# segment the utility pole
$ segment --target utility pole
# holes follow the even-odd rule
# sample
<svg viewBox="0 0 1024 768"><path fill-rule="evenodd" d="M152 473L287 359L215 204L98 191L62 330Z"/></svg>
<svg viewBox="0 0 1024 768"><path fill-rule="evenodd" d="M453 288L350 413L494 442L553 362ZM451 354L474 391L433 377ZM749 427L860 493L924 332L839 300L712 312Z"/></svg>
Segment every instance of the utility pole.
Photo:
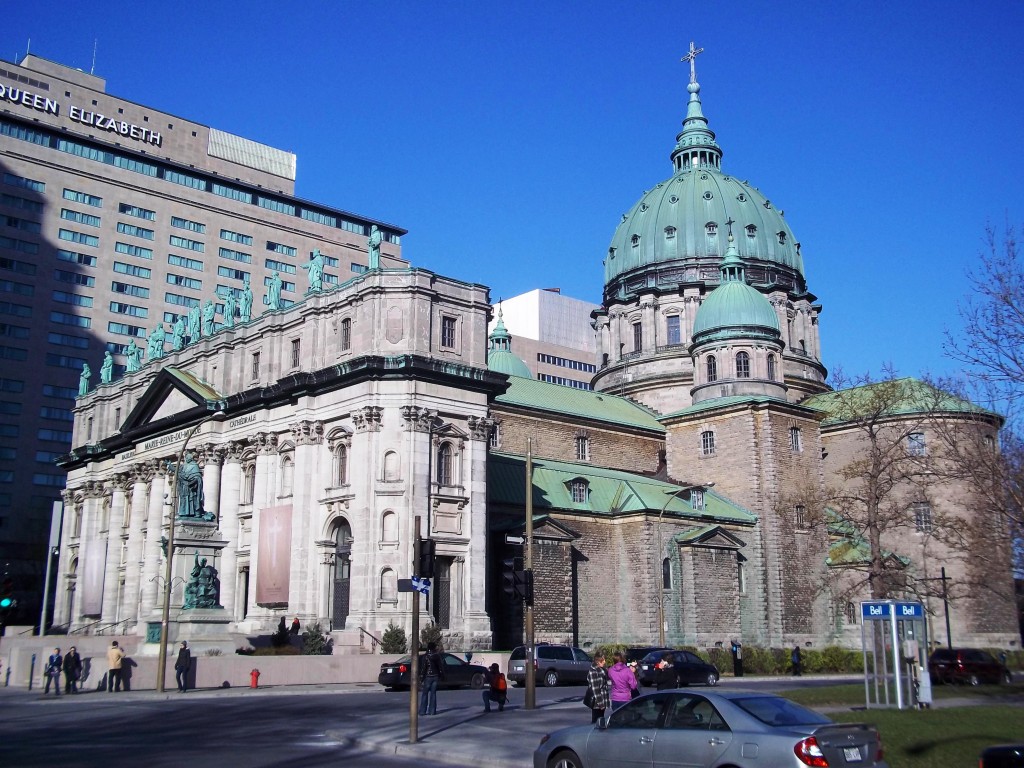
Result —
<svg viewBox="0 0 1024 768"><path fill-rule="evenodd" d="M951 634L950 615L948 599L947 581L946 570L944 566L940 570L940 578L942 585L942 595L944 607L947 642L947 648L952 648Z"/></svg>
<svg viewBox="0 0 1024 768"><path fill-rule="evenodd" d="M524 563L526 586L526 594L524 599L525 611L526 650L527 668L525 678L525 709L530 710L536 708L536 679L535 675L536 661L533 608L533 506L532 497L533 493L532 472L532 438L528 438L528 450L526 462L526 477Z"/></svg>
<svg viewBox="0 0 1024 768"><path fill-rule="evenodd" d="M416 743L418 739L419 662L419 611L420 591L411 591L412 607L410 650L411 648L409 699L410 730L409 735L409 743ZM420 530L421 518L417 515L414 519L414 531L412 569L413 576L419 576L416 572L419 566L420 554Z"/></svg>

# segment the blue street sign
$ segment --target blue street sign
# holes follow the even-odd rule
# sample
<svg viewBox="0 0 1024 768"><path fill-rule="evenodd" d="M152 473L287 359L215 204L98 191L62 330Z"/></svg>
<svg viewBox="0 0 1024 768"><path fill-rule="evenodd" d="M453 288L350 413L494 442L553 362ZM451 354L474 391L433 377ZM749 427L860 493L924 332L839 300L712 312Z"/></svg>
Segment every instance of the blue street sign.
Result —
<svg viewBox="0 0 1024 768"><path fill-rule="evenodd" d="M429 578L423 578L415 577L411 580L413 589L423 594L428 594L431 585Z"/></svg>

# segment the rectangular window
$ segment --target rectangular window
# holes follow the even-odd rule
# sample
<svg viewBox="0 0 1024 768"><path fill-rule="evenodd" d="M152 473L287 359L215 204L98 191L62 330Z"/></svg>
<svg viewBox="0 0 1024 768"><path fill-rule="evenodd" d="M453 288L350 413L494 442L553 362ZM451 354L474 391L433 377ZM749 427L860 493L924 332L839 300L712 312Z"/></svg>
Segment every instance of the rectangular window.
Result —
<svg viewBox="0 0 1024 768"><path fill-rule="evenodd" d="M168 264L197 271L203 271L204 267L202 261L197 260L173 254L168 254Z"/></svg>
<svg viewBox="0 0 1024 768"><path fill-rule="evenodd" d="M97 266L97 259L95 256L59 249L55 252L58 259L72 263L76 263L84 266L93 267Z"/></svg>
<svg viewBox="0 0 1024 768"><path fill-rule="evenodd" d="M642 324L638 322L633 324L632 323L633 341L633 352L641 352L643 348L643 341Z"/></svg>
<svg viewBox="0 0 1024 768"><path fill-rule="evenodd" d="M37 243L4 236L0 236L0 247L29 254L36 254L39 250L39 246Z"/></svg>
<svg viewBox="0 0 1024 768"><path fill-rule="evenodd" d="M39 233L41 230L41 224L33 220L22 219L17 217L0 215L0 219L6 226L27 232L34 233Z"/></svg>
<svg viewBox="0 0 1024 768"><path fill-rule="evenodd" d="M3 173L3 182L8 185L25 188L40 193L45 192L45 183L27 178L8 173Z"/></svg>
<svg viewBox="0 0 1024 768"><path fill-rule="evenodd" d="M282 291L295 291L295 283L288 281L282 281ZM271 276L266 276L264 279L264 285L269 286L272 280ZM282 301L282 307L286 306Z"/></svg>
<svg viewBox="0 0 1024 768"><path fill-rule="evenodd" d="M91 247L99 247L99 237L61 228L58 232L59 239L70 242Z"/></svg>
<svg viewBox="0 0 1024 768"><path fill-rule="evenodd" d="M77 390L70 387L62 387L51 385L44 385L43 389L43 393L45 396L69 399L74 399L77 395Z"/></svg>
<svg viewBox="0 0 1024 768"><path fill-rule="evenodd" d="M251 236L224 229L220 229L220 238L223 239L242 244L247 246L251 246L253 242L253 238Z"/></svg>
<svg viewBox="0 0 1024 768"><path fill-rule="evenodd" d="M151 221L156 221L156 216L155 211L150 210L128 204L120 203L118 210L119 213Z"/></svg>
<svg viewBox="0 0 1024 768"><path fill-rule="evenodd" d="M0 437L13 438L17 438L20 434L20 429L17 425L0 424Z"/></svg>
<svg viewBox="0 0 1024 768"><path fill-rule="evenodd" d="M10 280L0 280L0 292L16 294L26 296L34 296L34 288L32 285Z"/></svg>
<svg viewBox="0 0 1024 768"><path fill-rule="evenodd" d="M933 527L932 514L930 506L927 502L917 502L910 505L914 515L915 525L915 530L919 533L933 533Z"/></svg>
<svg viewBox="0 0 1024 768"><path fill-rule="evenodd" d="M50 332L48 335L48 341L53 344L60 346L67 346L82 349L89 349L89 339L73 335Z"/></svg>
<svg viewBox="0 0 1024 768"><path fill-rule="evenodd" d="M69 368L77 370L81 370L87 361L85 359L71 356L61 355L49 352L46 356L46 364L51 366L58 367Z"/></svg>
<svg viewBox="0 0 1024 768"><path fill-rule="evenodd" d="M251 375L253 380L258 380L260 375L260 362L261 354L259 351L252 353L251 362Z"/></svg>
<svg viewBox="0 0 1024 768"><path fill-rule="evenodd" d="M340 228L347 231L362 235L367 235L366 227L364 225L352 222L342 219L340 223ZM392 236L385 233L384 239L393 242Z"/></svg>
<svg viewBox="0 0 1024 768"><path fill-rule="evenodd" d="M94 287L95 283L95 278L91 276L59 269L54 269L54 280L61 282L85 286L86 287Z"/></svg>
<svg viewBox="0 0 1024 768"><path fill-rule="evenodd" d="M202 281L199 279L192 278L172 273L168 273L166 277L167 283L195 290L201 290L202 286Z"/></svg>
<svg viewBox="0 0 1024 768"><path fill-rule="evenodd" d="M351 347L351 319L347 318L342 320L341 327L341 347L342 351L348 351Z"/></svg>
<svg viewBox="0 0 1024 768"><path fill-rule="evenodd" d="M672 315L667 317L667 343L670 345L677 345L681 343L681 332L680 315Z"/></svg>
<svg viewBox="0 0 1024 768"><path fill-rule="evenodd" d="M701 433L701 455L708 456L714 455L716 451L715 436L713 431L708 430Z"/></svg>
<svg viewBox="0 0 1024 768"><path fill-rule="evenodd" d="M316 211L302 208L300 212L301 218L335 228L337 227L337 217Z"/></svg>
<svg viewBox="0 0 1024 768"><path fill-rule="evenodd" d="M37 451L35 455L35 461L48 464L53 464L62 455L60 452L42 451Z"/></svg>
<svg viewBox="0 0 1024 768"><path fill-rule="evenodd" d="M694 510L701 511L705 510L705 497L703 489L692 489L690 496L691 505Z"/></svg>
<svg viewBox="0 0 1024 768"><path fill-rule="evenodd" d="M185 229L193 232L202 233L206 233L206 225L201 223L179 217L173 216L171 218L171 226L176 228Z"/></svg>
<svg viewBox="0 0 1024 768"><path fill-rule="evenodd" d="M291 342L291 362L292 368L298 368L300 364L300 353L301 343L300 339L293 339Z"/></svg>
<svg viewBox="0 0 1024 768"><path fill-rule="evenodd" d="M806 530L808 526L806 507L803 505L795 505L794 510L794 520L796 529L801 530Z"/></svg>
<svg viewBox="0 0 1024 768"><path fill-rule="evenodd" d="M86 307L93 307L93 297L81 296L76 294L59 291L53 291L52 296L53 300L58 302L63 303Z"/></svg>
<svg viewBox="0 0 1024 768"><path fill-rule="evenodd" d="M30 330L28 327L11 324L4 322L0 322L0 336L11 338L24 339L29 338Z"/></svg>
<svg viewBox="0 0 1024 768"><path fill-rule="evenodd" d="M267 269L292 274L296 274L297 269L295 265L288 263L272 259L265 259L265 266Z"/></svg>
<svg viewBox="0 0 1024 768"><path fill-rule="evenodd" d="M0 378L0 391L11 393L20 393L24 391L24 382L20 380L8 378Z"/></svg>
<svg viewBox="0 0 1024 768"><path fill-rule="evenodd" d="M46 429L39 429L37 435L40 440L66 443L70 443L72 439L72 434L70 431L66 431Z"/></svg>
<svg viewBox="0 0 1024 768"><path fill-rule="evenodd" d="M43 203L37 201L14 195L4 193L0 193L0 203L9 207L22 209L26 211L37 213L42 213L44 209Z"/></svg>
<svg viewBox="0 0 1024 768"><path fill-rule="evenodd" d="M152 259L153 252L151 249L140 246L128 244L120 242L115 242L115 251L123 254L146 259Z"/></svg>
<svg viewBox="0 0 1024 768"><path fill-rule="evenodd" d="M20 415L22 410L22 405L21 403L6 401L0 401L0 414L7 415Z"/></svg>
<svg viewBox="0 0 1024 768"><path fill-rule="evenodd" d="M125 335L135 337L143 338L147 335L145 329L141 327L122 323L112 322L108 322L108 332L119 335Z"/></svg>
<svg viewBox="0 0 1024 768"><path fill-rule="evenodd" d="M66 313L54 311L50 313L50 321L54 323L59 324L85 328L91 327L91 319L77 316Z"/></svg>
<svg viewBox="0 0 1024 768"><path fill-rule="evenodd" d="M135 317L144 318L148 318L148 308L121 302L110 302L109 308L111 312Z"/></svg>
<svg viewBox="0 0 1024 768"><path fill-rule="evenodd" d="M802 437L800 428L796 427L791 427L789 431L790 436L791 450L794 452L802 452Z"/></svg>
<svg viewBox="0 0 1024 768"><path fill-rule="evenodd" d="M456 343L456 319L451 317L442 317L441 336L441 346L447 348L454 348Z"/></svg>
<svg viewBox="0 0 1024 768"><path fill-rule="evenodd" d="M352 273L361 274L366 273L369 269L367 265L360 264L356 263L351 263L350 268Z"/></svg>
<svg viewBox="0 0 1024 768"><path fill-rule="evenodd" d="M172 304L189 307L199 306L200 302L199 299L189 296L185 296L169 292L165 294L165 301Z"/></svg>
<svg viewBox="0 0 1024 768"><path fill-rule="evenodd" d="M60 215L61 219L80 224L96 227L100 227L102 219L98 216L87 214L62 207Z"/></svg>
<svg viewBox="0 0 1024 768"><path fill-rule="evenodd" d="M23 261L16 259L0 256L0 269L30 276L36 275L36 265L29 262Z"/></svg>
<svg viewBox="0 0 1024 768"><path fill-rule="evenodd" d="M19 317L32 317L32 312L31 307L11 302L4 301L0 301L0 314L9 315Z"/></svg>
<svg viewBox="0 0 1024 768"><path fill-rule="evenodd" d="M253 260L250 254L231 249L221 247L219 250L219 257L248 264Z"/></svg>
<svg viewBox="0 0 1024 768"><path fill-rule="evenodd" d="M294 216L296 211L294 205L275 199L262 196L257 196L257 203L259 206L267 209Z"/></svg>
<svg viewBox="0 0 1024 768"><path fill-rule="evenodd" d="M206 180L168 169L164 169L163 174L164 180L191 188L205 191L207 187Z"/></svg>
<svg viewBox="0 0 1024 768"><path fill-rule="evenodd" d="M205 252L205 246L203 242L193 240L173 235L170 235L170 245L180 248L200 252Z"/></svg>
<svg viewBox="0 0 1024 768"><path fill-rule="evenodd" d="M27 359L27 349L3 345L0 345L0 359L18 361L23 361Z"/></svg>
<svg viewBox="0 0 1024 768"><path fill-rule="evenodd" d="M151 269L131 264L115 261L113 266L114 272L146 279L151 278Z"/></svg>
<svg viewBox="0 0 1024 768"><path fill-rule="evenodd" d="M67 188L63 188L63 198L70 201L95 207L102 207L102 198Z"/></svg>
<svg viewBox="0 0 1024 768"><path fill-rule="evenodd" d="M925 436L923 432L916 432L908 434L906 439L907 443L907 451L912 456L926 456L926 447Z"/></svg>
<svg viewBox="0 0 1024 768"><path fill-rule="evenodd" d="M249 192L237 189L213 182L211 184L211 191L220 196L246 203L252 203L252 196Z"/></svg>
<svg viewBox="0 0 1024 768"><path fill-rule="evenodd" d="M244 280L250 277L250 273L240 270L223 266L218 266L218 270L217 272L218 276L239 280Z"/></svg>
<svg viewBox="0 0 1024 768"><path fill-rule="evenodd" d="M117 232L123 234L141 238L141 239L154 240L155 234L153 230L122 222L117 222Z"/></svg>
<svg viewBox="0 0 1024 768"><path fill-rule="evenodd" d="M267 241L267 250L284 255L294 257L297 253L296 248L270 241Z"/></svg>
<svg viewBox="0 0 1024 768"><path fill-rule="evenodd" d="M339 258L324 255L323 258L324 258L325 266L332 267L338 267L340 263Z"/></svg>
<svg viewBox="0 0 1024 768"><path fill-rule="evenodd" d="M114 292L124 294L140 298L148 298L150 292L148 288L143 287L118 281L112 281L110 289Z"/></svg>
<svg viewBox="0 0 1024 768"><path fill-rule="evenodd" d="M73 421L73 414L71 410L67 409L44 406L40 408L40 416L45 419L67 421Z"/></svg>

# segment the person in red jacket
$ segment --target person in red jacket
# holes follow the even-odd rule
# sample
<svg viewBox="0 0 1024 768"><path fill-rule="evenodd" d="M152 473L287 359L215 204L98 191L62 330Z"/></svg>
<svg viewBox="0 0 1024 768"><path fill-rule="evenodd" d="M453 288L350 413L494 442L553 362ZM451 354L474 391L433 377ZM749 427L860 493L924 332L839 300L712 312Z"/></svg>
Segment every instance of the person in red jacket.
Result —
<svg viewBox="0 0 1024 768"><path fill-rule="evenodd" d="M499 712L503 710L507 700L507 683L504 674L500 672L500 666L496 663L492 663L489 669L489 687L482 692L482 696L485 712L491 712L490 702L497 702Z"/></svg>

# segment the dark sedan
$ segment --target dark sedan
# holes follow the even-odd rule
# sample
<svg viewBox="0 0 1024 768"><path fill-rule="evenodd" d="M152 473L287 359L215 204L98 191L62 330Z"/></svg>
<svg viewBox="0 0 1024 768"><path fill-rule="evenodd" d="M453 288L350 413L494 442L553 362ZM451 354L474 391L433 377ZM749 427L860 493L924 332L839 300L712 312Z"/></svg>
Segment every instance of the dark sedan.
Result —
<svg viewBox="0 0 1024 768"><path fill-rule="evenodd" d="M439 687L452 688L468 686L474 689L480 689L485 685L487 678L487 670L484 666L469 663L451 653L444 653L445 679L439 683ZM396 661L382 664L378 678L378 683L386 687L396 690L408 689L410 685L411 657L406 656ZM418 663L423 664L423 656Z"/></svg>
<svg viewBox="0 0 1024 768"><path fill-rule="evenodd" d="M649 686L654 683L654 674L656 666L666 654L672 653L678 685L702 684L710 686L718 685L720 674L717 667L706 662L692 652L681 650L659 650L650 653L642 659L638 667L637 673L639 681L642 685Z"/></svg>
<svg viewBox="0 0 1024 768"><path fill-rule="evenodd" d="M981 683L1012 683L1012 676L1008 668L989 653L979 649L965 648L957 649L939 649L934 651L929 661L929 672L933 681L943 683L964 683L975 686Z"/></svg>

